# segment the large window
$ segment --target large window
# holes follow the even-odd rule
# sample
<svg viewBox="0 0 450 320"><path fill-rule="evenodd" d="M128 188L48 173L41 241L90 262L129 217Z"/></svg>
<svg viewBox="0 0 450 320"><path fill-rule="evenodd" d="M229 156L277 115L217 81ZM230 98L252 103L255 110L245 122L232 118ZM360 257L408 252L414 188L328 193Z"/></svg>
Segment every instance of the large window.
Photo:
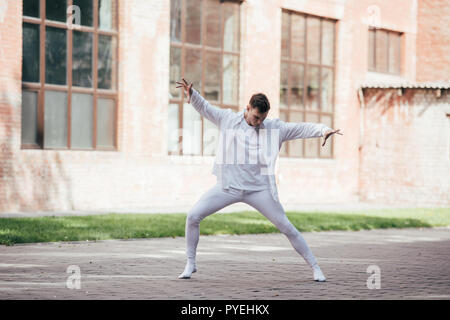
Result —
<svg viewBox="0 0 450 320"><path fill-rule="evenodd" d="M23 54L22 77L22 148L96 150L116 150L117 112L117 0L23 0Z"/></svg>
<svg viewBox="0 0 450 320"><path fill-rule="evenodd" d="M369 71L394 74L398 75L401 73L400 66L401 44L401 33L372 28L369 31L368 61Z"/></svg>
<svg viewBox="0 0 450 320"><path fill-rule="evenodd" d="M334 67L335 39L335 21L327 19L283 10L282 17L281 58L280 83L280 119L287 122L307 122L322 123L332 128L333 124L334 98L334 77L335 71ZM325 158L332 157L333 143L328 143L322 148L320 144L320 139L296 139L284 143L280 152L280 157Z"/></svg>
<svg viewBox="0 0 450 320"><path fill-rule="evenodd" d="M183 77L189 82L193 82L194 88L200 92L212 105L222 108L230 108L238 112L239 88L240 1L198 0L171 0L171 12L170 33L171 37L170 60L170 80L168 126L168 153L180 155L215 155L215 148L218 135L218 130L209 120L202 118L192 106L188 104L186 98L179 88L176 88L176 82Z"/></svg>

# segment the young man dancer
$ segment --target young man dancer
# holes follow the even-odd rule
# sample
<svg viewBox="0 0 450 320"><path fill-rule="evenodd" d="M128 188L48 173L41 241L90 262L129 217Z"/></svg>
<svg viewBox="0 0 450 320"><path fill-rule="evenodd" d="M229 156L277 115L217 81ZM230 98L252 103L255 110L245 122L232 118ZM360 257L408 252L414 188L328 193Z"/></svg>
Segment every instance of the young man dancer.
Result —
<svg viewBox="0 0 450 320"><path fill-rule="evenodd" d="M314 280L322 282L326 280L314 256L301 234L288 219L278 197L276 184L274 176L274 165L283 141L302 138L324 137L323 147L328 138L335 133L342 135L339 130L334 130L323 124L302 122L296 123L285 122L278 119L266 119L270 108L269 102L266 96L261 93L252 96L245 111L234 112L230 109L222 109L211 105L183 78L176 88L183 88L188 101L203 116L219 127L220 131L219 146L217 150L213 171L217 178L217 184L205 193L201 197L188 213L186 223L187 262L184 271L177 277L181 279L189 279L192 273L197 272L196 261L196 251L199 240L199 225L201 220L227 206L237 202L243 202L255 208L274 224L289 240L294 248L305 260L312 269ZM234 152L237 148L242 152ZM223 161L224 157L228 160Z"/></svg>

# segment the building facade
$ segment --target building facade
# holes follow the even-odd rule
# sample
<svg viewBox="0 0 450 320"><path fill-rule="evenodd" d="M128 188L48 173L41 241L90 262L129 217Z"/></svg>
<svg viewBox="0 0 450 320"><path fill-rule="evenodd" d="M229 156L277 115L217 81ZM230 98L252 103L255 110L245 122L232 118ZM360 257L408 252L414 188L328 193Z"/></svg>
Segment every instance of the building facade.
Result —
<svg viewBox="0 0 450 320"><path fill-rule="evenodd" d="M447 92L450 80L449 46L450 40L450 6L447 1L421 0L390 1L384 0L269 0L265 1L177 0L1 0L0 6L0 212L88 210L132 210L152 208L190 207L217 179L211 174L218 130L194 111L174 82L184 77L214 105L239 111L245 108L252 94L264 91L271 103L270 117L292 122L320 122L343 132L344 136L336 136L322 149L320 139L295 140L285 144L277 162L276 177L281 202L285 204L371 202L416 205L450 205L450 99Z"/></svg>

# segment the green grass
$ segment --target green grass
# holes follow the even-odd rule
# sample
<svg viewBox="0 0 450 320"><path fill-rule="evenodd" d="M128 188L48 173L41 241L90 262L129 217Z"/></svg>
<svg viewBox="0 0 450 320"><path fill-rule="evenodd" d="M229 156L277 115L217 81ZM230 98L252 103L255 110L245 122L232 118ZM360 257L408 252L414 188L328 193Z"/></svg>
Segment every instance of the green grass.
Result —
<svg viewBox="0 0 450 320"><path fill-rule="evenodd" d="M184 236L186 214L107 214L103 215L24 218L0 218L0 244L9 245L24 243L95 240L169 237ZM288 219L302 232L338 230L353 230L391 228L406 228L450 226L450 208L437 209L410 209L368 210L357 212L336 213L332 212L287 212ZM200 227L202 235L271 233L279 232L267 219L257 212L240 212L236 213L217 213L208 217L202 221Z"/></svg>

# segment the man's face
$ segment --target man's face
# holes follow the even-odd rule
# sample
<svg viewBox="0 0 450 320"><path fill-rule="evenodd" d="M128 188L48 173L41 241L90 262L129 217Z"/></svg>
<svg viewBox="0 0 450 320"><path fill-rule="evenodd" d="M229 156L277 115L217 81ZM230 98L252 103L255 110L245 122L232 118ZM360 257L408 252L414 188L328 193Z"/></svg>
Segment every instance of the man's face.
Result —
<svg viewBox="0 0 450 320"><path fill-rule="evenodd" d="M264 120L267 116L269 111L268 111L264 113L260 113L258 108L254 107L250 106L252 105L247 105L247 118L246 116L247 121L251 126L258 127Z"/></svg>

